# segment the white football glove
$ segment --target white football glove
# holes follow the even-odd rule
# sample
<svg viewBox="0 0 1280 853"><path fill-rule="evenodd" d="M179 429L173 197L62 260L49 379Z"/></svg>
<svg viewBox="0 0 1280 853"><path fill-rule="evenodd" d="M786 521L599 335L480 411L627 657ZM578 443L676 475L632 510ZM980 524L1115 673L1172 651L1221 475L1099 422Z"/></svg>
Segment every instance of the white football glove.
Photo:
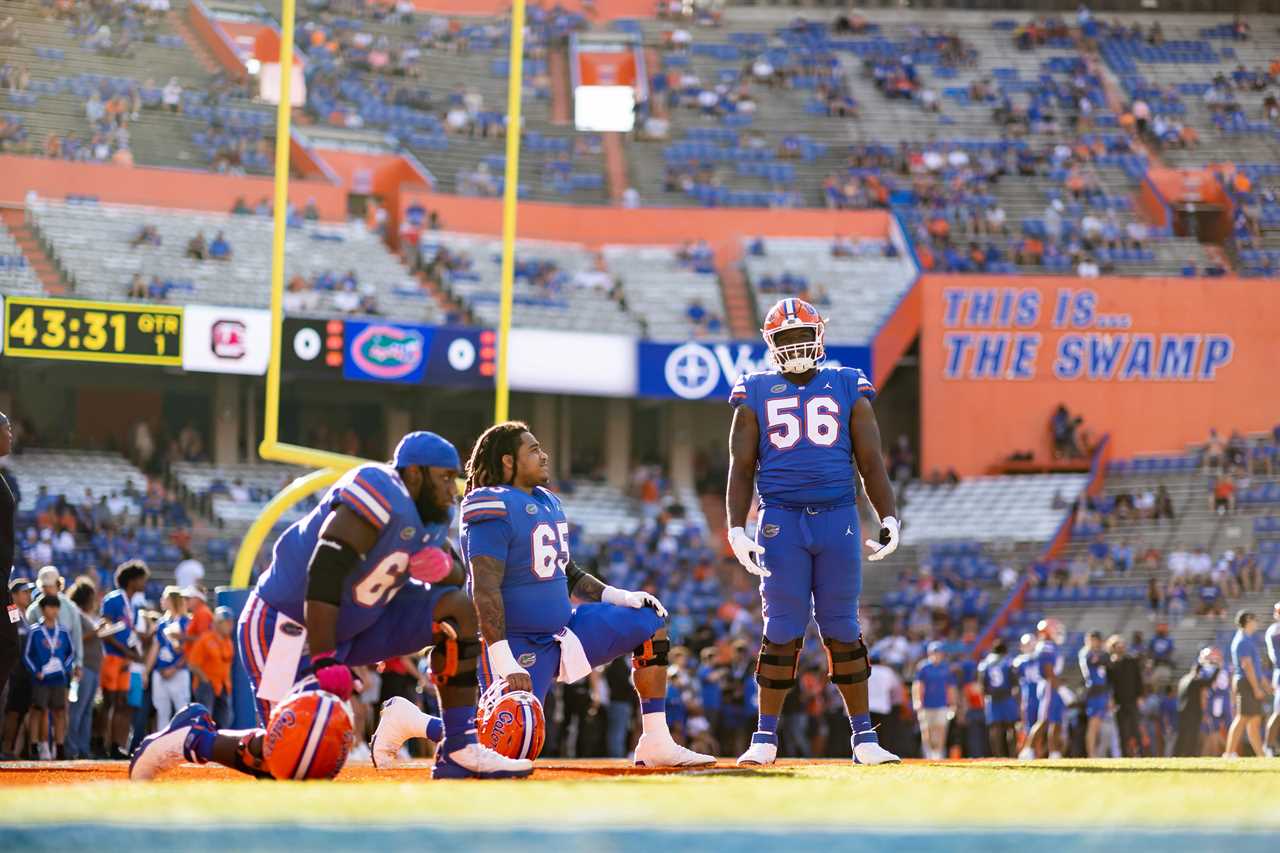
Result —
<svg viewBox="0 0 1280 853"><path fill-rule="evenodd" d="M894 516L886 516L881 521L880 540L868 539L864 543L874 550L867 556L867 561L878 561L891 554L897 549L900 537L900 523ZM887 533L887 541L884 540Z"/></svg>
<svg viewBox="0 0 1280 853"><path fill-rule="evenodd" d="M605 603L637 609L647 606L652 606L659 616L665 619L669 613L656 597L645 591L629 591L610 586L606 586L601 595L601 601Z"/></svg>
<svg viewBox="0 0 1280 853"><path fill-rule="evenodd" d="M743 527L733 527L728 530L728 540L736 558L749 573L761 577L771 577L771 572L758 563L756 558L764 554L765 548L754 541L747 535Z"/></svg>

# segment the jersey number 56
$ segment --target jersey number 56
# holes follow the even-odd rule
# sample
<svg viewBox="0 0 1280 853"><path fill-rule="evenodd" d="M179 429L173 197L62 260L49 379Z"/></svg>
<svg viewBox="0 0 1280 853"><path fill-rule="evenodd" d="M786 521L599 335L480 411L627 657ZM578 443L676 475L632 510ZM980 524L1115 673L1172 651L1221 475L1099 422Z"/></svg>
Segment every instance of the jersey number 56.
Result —
<svg viewBox="0 0 1280 853"><path fill-rule="evenodd" d="M838 442L840 405L830 396L820 396L809 399L801 412L799 398L794 396L766 400L767 427L769 442L779 450L791 449L800 441L802 434L813 444L820 447L830 447Z"/></svg>

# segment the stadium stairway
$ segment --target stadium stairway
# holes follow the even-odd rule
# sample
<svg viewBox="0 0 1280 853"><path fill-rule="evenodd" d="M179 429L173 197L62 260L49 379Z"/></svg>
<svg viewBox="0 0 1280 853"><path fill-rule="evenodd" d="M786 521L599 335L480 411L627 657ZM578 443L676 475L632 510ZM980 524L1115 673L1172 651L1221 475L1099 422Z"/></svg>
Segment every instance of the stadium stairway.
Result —
<svg viewBox="0 0 1280 853"><path fill-rule="evenodd" d="M44 292L52 294L63 294L67 289L63 277L31 227L26 220L24 211L19 208L0 208L0 221L13 237L32 270L36 275Z"/></svg>
<svg viewBox="0 0 1280 853"><path fill-rule="evenodd" d="M759 332L760 323L755 311L754 302L741 264L742 244L738 239L723 242L717 251L717 273L720 279L726 315L726 322L736 339L754 339Z"/></svg>
<svg viewBox="0 0 1280 853"><path fill-rule="evenodd" d="M204 42L191 28L187 23L188 5L184 3L177 8L171 10L166 18L166 22L174 34L182 38L191 54L211 76L225 70L221 64L217 62Z"/></svg>

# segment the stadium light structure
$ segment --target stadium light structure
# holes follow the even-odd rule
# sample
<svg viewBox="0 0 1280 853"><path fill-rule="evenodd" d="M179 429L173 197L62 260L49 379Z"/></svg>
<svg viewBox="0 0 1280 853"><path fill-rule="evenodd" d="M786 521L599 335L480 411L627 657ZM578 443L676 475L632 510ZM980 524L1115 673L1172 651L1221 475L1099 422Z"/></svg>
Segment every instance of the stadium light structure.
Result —
<svg viewBox="0 0 1280 853"><path fill-rule="evenodd" d="M290 84L294 61L296 0L283 0L281 8L280 78L276 118L275 161L273 181L273 225L270 286L271 342L264 403L264 430L258 453L264 460L301 465L318 469L292 482L271 499L247 531L236 554L230 586L236 589L249 586L253 563L265 539L282 515L304 498L332 484L348 469L368 461L359 457L279 442L279 423L285 246L287 218L291 115ZM513 303L515 231L518 193L525 0L514 0L512 7L509 64L506 157L502 220L501 297L495 396L495 423L509 418L508 355Z"/></svg>

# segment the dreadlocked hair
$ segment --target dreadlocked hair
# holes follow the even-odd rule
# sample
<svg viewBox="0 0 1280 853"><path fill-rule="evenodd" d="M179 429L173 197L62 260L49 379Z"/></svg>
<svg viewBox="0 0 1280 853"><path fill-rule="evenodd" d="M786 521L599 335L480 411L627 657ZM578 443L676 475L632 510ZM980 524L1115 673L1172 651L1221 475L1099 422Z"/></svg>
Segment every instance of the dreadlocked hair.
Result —
<svg viewBox="0 0 1280 853"><path fill-rule="evenodd" d="M521 436L530 429L523 421L508 421L490 427L477 439L466 465L466 491L489 486L503 485L509 482L504 473L503 456L510 455L514 458L521 444Z"/></svg>

